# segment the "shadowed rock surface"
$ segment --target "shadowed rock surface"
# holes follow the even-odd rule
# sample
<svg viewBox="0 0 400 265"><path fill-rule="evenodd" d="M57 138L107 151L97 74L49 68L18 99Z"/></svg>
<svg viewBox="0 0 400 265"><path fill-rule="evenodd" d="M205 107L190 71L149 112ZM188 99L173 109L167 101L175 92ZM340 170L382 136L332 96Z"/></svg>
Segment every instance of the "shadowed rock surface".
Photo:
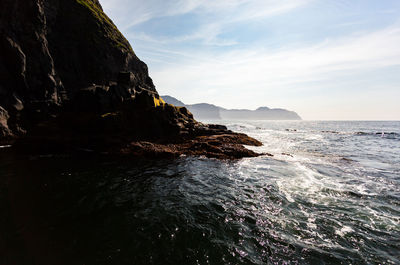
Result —
<svg viewBox="0 0 400 265"><path fill-rule="evenodd" d="M97 0L75 0L69 1L49 0L45 1L3 0L0 4L0 104L6 111L8 115L7 124L3 125L1 130L3 134L20 135L39 121L47 118L58 111L58 107L62 106L64 102L73 99L77 91L94 83L104 85L111 81L116 81L118 72L133 72L135 77L131 87L155 91L152 81L148 74L147 66L137 58L128 42L104 13L101 6Z"/></svg>
<svg viewBox="0 0 400 265"><path fill-rule="evenodd" d="M50 152L85 150L102 152L158 156L158 153L151 150L172 150L171 144L177 145L176 150L165 152L175 156L182 154L206 155L212 157L232 157L255 156L258 155L244 148L242 144L261 144L247 136L236 134L222 127L205 125L194 120L192 115L187 109L166 104L159 96L148 73L147 66L134 53L129 43L103 11L98 0L72 0L68 1L54 0L2 0L0 7L0 144L15 142L15 150L27 152ZM219 146L204 144L211 135L226 135L210 140L223 142L228 137L231 142ZM144 144L135 144L143 141L155 144L153 149ZM141 145L143 151L138 151Z"/></svg>

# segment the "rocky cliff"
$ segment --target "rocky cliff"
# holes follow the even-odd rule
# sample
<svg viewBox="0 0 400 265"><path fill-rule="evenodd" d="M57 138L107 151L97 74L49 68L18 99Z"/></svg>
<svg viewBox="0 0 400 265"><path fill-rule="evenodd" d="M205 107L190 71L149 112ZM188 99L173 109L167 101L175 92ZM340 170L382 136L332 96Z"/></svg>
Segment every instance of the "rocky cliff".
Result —
<svg viewBox="0 0 400 265"><path fill-rule="evenodd" d="M216 157L234 157L253 156L258 155L244 148L241 144L262 144L248 136L232 133L222 126L202 124L194 120L193 116L185 107L176 107L165 103L159 96L148 73L147 65L138 59L129 43L103 11L98 0L1 0L0 5L0 144L13 143L14 149L26 152L49 152L85 150L106 153L177 156L182 154L205 155ZM215 144L210 146L209 141Z"/></svg>
<svg viewBox="0 0 400 265"><path fill-rule="evenodd" d="M0 6L0 136L4 137L23 134L39 120L43 120L54 113L64 102L73 98L79 89L95 84L105 85L117 79L119 72L130 72L134 73L135 88L143 88L151 91L155 91L152 81L148 74L147 66L137 58L130 45L113 23L104 13L98 0L1 0Z"/></svg>

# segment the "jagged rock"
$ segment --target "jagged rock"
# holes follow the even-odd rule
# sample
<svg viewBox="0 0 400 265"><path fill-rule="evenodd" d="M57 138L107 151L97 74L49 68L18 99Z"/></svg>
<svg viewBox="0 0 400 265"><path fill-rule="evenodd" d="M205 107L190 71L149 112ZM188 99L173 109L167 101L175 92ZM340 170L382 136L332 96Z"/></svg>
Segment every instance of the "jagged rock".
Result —
<svg viewBox="0 0 400 265"><path fill-rule="evenodd" d="M12 135L12 134L8 127L8 122L9 116L7 111L0 106L0 137L4 138L4 137Z"/></svg>
<svg viewBox="0 0 400 265"><path fill-rule="evenodd" d="M120 72L118 76L118 81L117 81L119 86L125 86L130 87L134 85L135 76L134 75L132 72Z"/></svg>
<svg viewBox="0 0 400 265"><path fill-rule="evenodd" d="M209 124L208 127L212 129L227 130L227 127L223 125L213 124Z"/></svg>
<svg viewBox="0 0 400 265"><path fill-rule="evenodd" d="M11 121L16 123L11 127L22 128L18 132L11 129L17 135L24 131L24 127L28 129L41 120L46 119L52 115L57 114L58 106L63 105L64 101L73 98L82 88L89 87L94 83L104 85L111 81L126 81L127 75L129 80L125 83L130 86L134 80L141 88L155 92L155 88L151 79L148 75L147 66L137 58L128 42L104 13L100 4L97 0L71 0L67 1L53 0L33 0L29 1L21 0L1 0L0 5L0 106L9 112ZM135 91L122 91L124 96ZM126 73L119 76L120 71ZM17 111L10 111L13 107Z"/></svg>

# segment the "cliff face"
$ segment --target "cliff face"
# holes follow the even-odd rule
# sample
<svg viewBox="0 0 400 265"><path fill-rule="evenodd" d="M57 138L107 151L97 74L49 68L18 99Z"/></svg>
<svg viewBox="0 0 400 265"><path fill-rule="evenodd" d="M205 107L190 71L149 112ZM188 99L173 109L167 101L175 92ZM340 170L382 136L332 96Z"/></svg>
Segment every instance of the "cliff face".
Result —
<svg viewBox="0 0 400 265"><path fill-rule="evenodd" d="M53 55L55 67L67 91L72 93L74 87L84 87L93 83L100 84L104 84L111 80L116 81L116 74L119 72L130 72L134 73L137 85L143 88L155 91L153 83L151 79L148 75L148 70L146 64L139 60L133 51L129 43L103 11L100 3L96 0L48 0L46 4L48 28L48 37L50 53Z"/></svg>
<svg viewBox="0 0 400 265"><path fill-rule="evenodd" d="M103 85L116 80L119 72L132 72L134 77L130 81L133 89L128 93L133 93L137 89L156 92L152 81L148 74L147 66L137 58L128 42L104 13L98 0L1 0L0 5L0 138L4 138L23 134L36 123L47 118L56 113L65 102L73 98L80 89L87 87L94 83Z"/></svg>
<svg viewBox="0 0 400 265"><path fill-rule="evenodd" d="M259 155L247 149L242 144L262 145L258 141L247 136L229 131L224 126L203 124L196 121L191 113L184 107L177 107L165 103L159 96L148 73L147 66L137 58L130 45L112 22L104 13L98 0L0 0L0 145L11 143L15 151L25 153L86 152L95 152L105 154L125 154L156 157L176 157L180 155L202 155L221 158L234 158Z"/></svg>

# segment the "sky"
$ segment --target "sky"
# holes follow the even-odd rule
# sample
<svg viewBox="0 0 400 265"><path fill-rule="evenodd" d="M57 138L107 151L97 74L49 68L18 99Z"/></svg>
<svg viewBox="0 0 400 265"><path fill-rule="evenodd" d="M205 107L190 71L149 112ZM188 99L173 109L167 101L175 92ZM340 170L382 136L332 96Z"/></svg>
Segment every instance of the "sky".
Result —
<svg viewBox="0 0 400 265"><path fill-rule="evenodd" d="M137 56L148 65L150 74L160 95L170 95L188 104L205 102L228 108L242 108L255 109L261 106L294 110L304 119L311 120L400 120L400 0L145 0L100 0L104 10L130 42Z"/></svg>

